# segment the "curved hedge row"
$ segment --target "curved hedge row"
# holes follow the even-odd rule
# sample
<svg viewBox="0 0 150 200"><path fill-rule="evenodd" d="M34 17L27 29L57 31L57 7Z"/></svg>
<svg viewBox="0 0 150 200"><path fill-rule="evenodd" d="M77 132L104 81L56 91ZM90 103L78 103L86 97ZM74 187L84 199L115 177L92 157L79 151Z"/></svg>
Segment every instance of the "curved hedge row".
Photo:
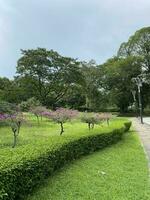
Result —
<svg viewBox="0 0 150 200"><path fill-rule="evenodd" d="M113 131L107 133L85 136L87 137L82 137L78 139L72 140L54 149L47 152L36 159L30 160L21 164L15 168L8 170L8 169L0 171L0 184L1 188L0 199L3 200L17 200L21 199L29 193L48 176L49 176L56 170L63 166L67 162L78 158L82 156L103 148L107 146L117 142L122 138L123 134L129 130L132 122L126 122L122 128L113 130Z"/></svg>

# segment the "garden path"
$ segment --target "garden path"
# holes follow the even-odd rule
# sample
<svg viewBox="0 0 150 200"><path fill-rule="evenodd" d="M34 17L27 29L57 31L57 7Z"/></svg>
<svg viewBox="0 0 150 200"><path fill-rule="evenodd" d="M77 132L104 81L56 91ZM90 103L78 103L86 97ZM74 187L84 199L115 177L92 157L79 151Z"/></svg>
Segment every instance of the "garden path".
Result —
<svg viewBox="0 0 150 200"><path fill-rule="evenodd" d="M139 119L135 118L132 118L132 120L133 126L138 133L139 135L143 146L148 159L149 166L150 168L150 125L146 123L142 124L141 124Z"/></svg>

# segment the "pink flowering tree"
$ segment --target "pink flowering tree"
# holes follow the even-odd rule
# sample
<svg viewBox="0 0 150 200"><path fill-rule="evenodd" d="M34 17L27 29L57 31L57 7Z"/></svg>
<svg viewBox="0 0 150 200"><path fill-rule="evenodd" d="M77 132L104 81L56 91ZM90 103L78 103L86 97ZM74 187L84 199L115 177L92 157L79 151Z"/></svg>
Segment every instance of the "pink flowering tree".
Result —
<svg viewBox="0 0 150 200"><path fill-rule="evenodd" d="M5 121L7 119L8 115L6 114L1 114L0 112L0 121Z"/></svg>
<svg viewBox="0 0 150 200"><path fill-rule="evenodd" d="M102 113L101 112L100 117L102 121L106 121L108 126L109 126L110 120L112 118L112 114L110 113Z"/></svg>
<svg viewBox="0 0 150 200"><path fill-rule="evenodd" d="M8 120L11 127L12 133L13 131L13 136L14 140L13 141L13 145L12 147L14 148L16 146L17 140L18 135L19 137L20 129L22 125L25 120L23 113L19 112L16 112L16 113L8 117Z"/></svg>
<svg viewBox="0 0 150 200"><path fill-rule="evenodd" d="M64 108L58 108L56 111L44 112L43 115L44 116L49 119L50 119L59 124L60 124L60 135L62 135L64 131L64 123L67 123L65 122L70 121L78 115L78 111Z"/></svg>
<svg viewBox="0 0 150 200"><path fill-rule="evenodd" d="M100 124L102 120L100 117L101 116L97 113L84 113L81 117L81 121L88 124L88 126L89 130L94 129L95 124Z"/></svg>
<svg viewBox="0 0 150 200"><path fill-rule="evenodd" d="M15 147L17 142L17 138L20 132L20 129L24 120L24 117L22 113L20 112L16 112L13 114L2 114L1 112L0 117L0 121L6 122L11 128L11 129L13 133L13 143L12 147L14 148Z"/></svg>
<svg viewBox="0 0 150 200"><path fill-rule="evenodd" d="M40 117L42 121L42 119L43 113L47 111L47 109L45 107L41 106L35 106L37 107L32 107L30 110L30 112L34 114L36 117L39 125L39 119Z"/></svg>
<svg viewBox="0 0 150 200"><path fill-rule="evenodd" d="M7 124L6 121L8 117L8 115L6 114L0 113L0 127L1 125L2 124L4 123Z"/></svg>

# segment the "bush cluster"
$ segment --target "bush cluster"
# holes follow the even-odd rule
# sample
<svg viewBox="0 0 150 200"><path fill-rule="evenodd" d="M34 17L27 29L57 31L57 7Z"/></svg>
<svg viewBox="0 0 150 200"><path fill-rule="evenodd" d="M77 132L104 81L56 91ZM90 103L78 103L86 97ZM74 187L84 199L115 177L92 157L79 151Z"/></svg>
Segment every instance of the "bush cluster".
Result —
<svg viewBox="0 0 150 200"><path fill-rule="evenodd" d="M66 142L58 144L54 148L50 147L50 149L43 152L38 156L36 158L17 163L15 166L5 169L1 170L0 175L0 185L1 189L0 198L2 200L18 200L23 198L27 194L28 194L47 177L53 173L56 170L63 166L67 162L78 158L82 156L103 148L116 142L120 140L125 132L130 129L131 123L127 122L119 128L106 133L96 134L84 136L80 136L79 138L68 138Z"/></svg>
<svg viewBox="0 0 150 200"><path fill-rule="evenodd" d="M124 124L125 128L125 132L129 131L130 128L132 124L132 122L125 122Z"/></svg>
<svg viewBox="0 0 150 200"><path fill-rule="evenodd" d="M37 99L33 97L31 98L26 101L22 101L19 105L19 107L22 112L26 112L30 111L31 108L35 107L40 106L40 103L38 99L37 101Z"/></svg>

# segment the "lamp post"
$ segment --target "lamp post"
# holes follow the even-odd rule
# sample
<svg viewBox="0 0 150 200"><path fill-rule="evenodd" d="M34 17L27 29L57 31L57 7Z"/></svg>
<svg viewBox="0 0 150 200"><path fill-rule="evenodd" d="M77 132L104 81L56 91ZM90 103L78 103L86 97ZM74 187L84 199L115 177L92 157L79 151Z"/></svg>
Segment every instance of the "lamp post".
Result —
<svg viewBox="0 0 150 200"><path fill-rule="evenodd" d="M142 77L138 76L137 77L132 79L133 82L137 85L138 89L138 98L139 104L140 118L141 124L143 124L143 119L142 106L141 93L141 89L143 81Z"/></svg>
<svg viewBox="0 0 150 200"><path fill-rule="evenodd" d="M132 92L134 102L136 102L136 90L132 90L131 92Z"/></svg>
<svg viewBox="0 0 150 200"><path fill-rule="evenodd" d="M138 112L136 100L136 90L131 90L132 96L133 96L134 104L135 112L137 118L138 116Z"/></svg>

